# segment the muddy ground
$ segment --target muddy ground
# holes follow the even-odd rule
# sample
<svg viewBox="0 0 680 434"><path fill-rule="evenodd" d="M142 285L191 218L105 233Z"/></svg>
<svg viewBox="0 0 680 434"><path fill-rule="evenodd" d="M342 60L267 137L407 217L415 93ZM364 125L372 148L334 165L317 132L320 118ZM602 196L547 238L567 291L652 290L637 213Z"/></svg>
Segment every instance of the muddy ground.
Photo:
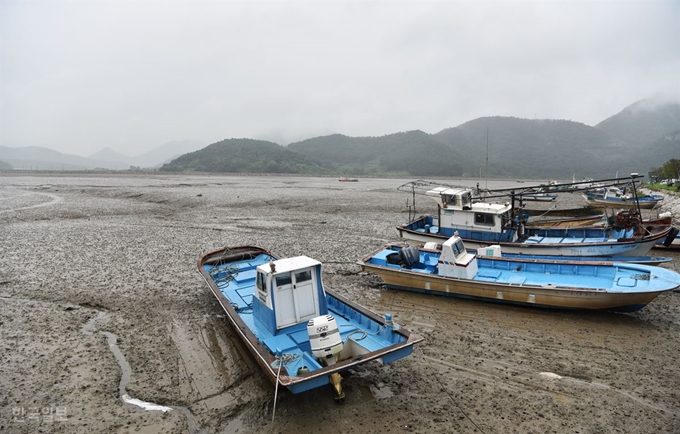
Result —
<svg viewBox="0 0 680 434"><path fill-rule="evenodd" d="M19 433L323 433L674 433L680 432L680 292L665 293L641 311L630 314L554 312L385 290L377 277L362 272L354 261L381 245L397 239L396 225L407 221L407 195L395 188L411 179L362 179L356 183L338 182L338 178L77 174L60 173L24 174L5 172L0 175L0 432ZM426 337L411 356L385 366L376 362L344 375L345 404L335 404L331 387L297 395L274 389L239 342L216 300L196 271L197 258L208 250L239 244L258 244L281 256L306 255L324 262L324 284L379 313L392 313L399 324ZM680 270L680 254L653 250L658 255L676 257L669 267ZM432 212L435 204L420 196L419 212ZM153 404L162 410L142 408Z"/></svg>

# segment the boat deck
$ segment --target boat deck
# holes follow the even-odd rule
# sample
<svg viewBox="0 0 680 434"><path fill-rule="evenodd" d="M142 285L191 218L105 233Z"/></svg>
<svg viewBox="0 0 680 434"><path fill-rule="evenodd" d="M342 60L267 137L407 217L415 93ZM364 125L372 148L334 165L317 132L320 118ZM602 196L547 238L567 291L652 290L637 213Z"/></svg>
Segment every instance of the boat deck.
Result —
<svg viewBox="0 0 680 434"><path fill-rule="evenodd" d="M478 271L472 280L522 286L535 286L549 289L592 290L625 293L643 292L660 290L665 282L655 282L650 273L643 265L639 267L632 264L607 263L595 264L581 264L569 262L507 260L486 258L477 258ZM437 275L439 254L419 251L419 262L410 271L424 274ZM389 263L386 257L399 249L392 248L382 250L372 256L368 263L401 270L401 265Z"/></svg>
<svg viewBox="0 0 680 434"><path fill-rule="evenodd" d="M616 243L618 239L603 237L585 237L581 238L567 237L560 237L538 236L534 235L529 237L523 241L523 244L562 244L567 243L571 244L578 243L598 243L609 242Z"/></svg>
<svg viewBox="0 0 680 434"><path fill-rule="evenodd" d="M255 258L231 263L228 268L231 272L229 278L220 279L215 282L220 291L235 309L240 318L271 354L287 356L286 366L289 376L295 376L299 368L305 367L312 371L322 368L311 351L306 321L281 329L274 335L253 316L251 307L255 289L257 266L269 262L273 257L262 254ZM401 335L388 332L385 327L332 296L325 294L329 313L335 318L344 346L351 345L353 353L363 354L380 350L405 340ZM209 272L214 266L204 265L204 269Z"/></svg>

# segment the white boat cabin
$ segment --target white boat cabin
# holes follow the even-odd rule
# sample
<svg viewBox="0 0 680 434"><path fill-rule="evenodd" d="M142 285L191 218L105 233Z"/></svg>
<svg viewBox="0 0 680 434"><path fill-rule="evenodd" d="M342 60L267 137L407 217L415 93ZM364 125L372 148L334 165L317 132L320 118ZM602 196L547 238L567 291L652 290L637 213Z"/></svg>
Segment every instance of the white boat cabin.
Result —
<svg viewBox="0 0 680 434"><path fill-rule="evenodd" d="M439 216L434 222L441 228L465 229L484 232L502 233L505 227L511 223L512 208L510 203L496 204L498 203L473 202L471 189L462 189L439 187L426 192L426 195L434 199L439 204Z"/></svg>
<svg viewBox="0 0 680 434"><path fill-rule="evenodd" d="M321 281L321 263L306 256L280 259L257 267L256 286L256 299L253 303L255 317L266 326L273 335L280 329L302 323L306 323L311 319L328 313L324 292Z"/></svg>
<svg viewBox="0 0 680 434"><path fill-rule="evenodd" d="M478 272L477 258L476 254L468 253L461 238L456 234L443 243L438 263L438 270L439 275L450 277L465 279L472 279Z"/></svg>

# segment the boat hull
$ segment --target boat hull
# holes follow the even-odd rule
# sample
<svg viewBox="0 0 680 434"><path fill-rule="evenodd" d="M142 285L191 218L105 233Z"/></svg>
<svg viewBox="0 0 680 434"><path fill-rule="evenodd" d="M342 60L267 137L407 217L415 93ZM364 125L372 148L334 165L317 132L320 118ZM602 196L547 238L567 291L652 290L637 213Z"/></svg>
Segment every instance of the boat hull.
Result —
<svg viewBox="0 0 680 434"><path fill-rule="evenodd" d="M371 265L362 260L361 265L364 270L374 273L380 277L388 288L430 294L517 305L546 308L576 310L601 310L625 312L631 312L641 309L655 299L662 291L638 293L609 293L605 291L588 290L548 289L534 287L510 286L488 282L472 282L458 279L384 267Z"/></svg>
<svg viewBox="0 0 680 434"><path fill-rule="evenodd" d="M633 199L623 199L619 197L611 197L603 198L590 195L583 195L587 203L592 206L601 206L607 208L621 209L630 208L653 209L657 204L663 200L662 196L658 197L648 196L639 197L637 200Z"/></svg>
<svg viewBox="0 0 680 434"><path fill-rule="evenodd" d="M556 195L538 194L536 195L522 195L522 200L527 201L548 202L556 201L557 197Z"/></svg>
<svg viewBox="0 0 680 434"><path fill-rule="evenodd" d="M658 236L650 237L646 240L626 240L622 241L614 240L603 242L580 243L576 242L563 243L557 242L553 243L543 242L530 243L526 242L513 242L479 241L473 239L463 238L468 249L477 249L495 244L501 245L503 251L509 253L558 256L645 256L657 242L664 240L668 230ZM422 232L402 227L398 227L399 234L402 239L421 244L432 242L442 243L448 239L450 235Z"/></svg>
<svg viewBox="0 0 680 434"><path fill-rule="evenodd" d="M539 255L531 255L508 253L502 253L502 257L513 258L521 260L555 261L580 261L584 263L596 261L617 262L625 262L644 265L658 266L658 265L671 262L674 259L670 257L650 256L609 256L591 257L573 256Z"/></svg>
<svg viewBox="0 0 680 434"><path fill-rule="evenodd" d="M403 328L393 328L385 318L353 302L326 288L325 293L328 298L329 312L339 317L344 315L360 317L367 323L374 322L400 336L400 341L393 345L371 351L356 357L300 375L288 375L287 369L278 370L273 367L277 355L266 347L251 327L239 314L233 302L226 298L207 269L210 265L227 264L238 260L253 259L262 254L277 259L272 253L265 249L254 246L239 246L222 249L207 253L199 258L198 265L199 272L222 307L229 321L270 381L283 387L295 394L330 385L331 375L345 371L373 360L379 360L385 364L412 354L414 344L420 342L423 338Z"/></svg>

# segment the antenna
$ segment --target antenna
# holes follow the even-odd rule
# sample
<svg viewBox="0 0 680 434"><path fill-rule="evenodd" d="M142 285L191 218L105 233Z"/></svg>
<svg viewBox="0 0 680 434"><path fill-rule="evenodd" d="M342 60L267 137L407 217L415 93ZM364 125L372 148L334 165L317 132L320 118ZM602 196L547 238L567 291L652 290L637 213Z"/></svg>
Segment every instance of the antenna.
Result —
<svg viewBox="0 0 680 434"><path fill-rule="evenodd" d="M488 171L489 151L489 129L487 126L487 130L486 151L486 159L485 180L485 187L488 191Z"/></svg>

